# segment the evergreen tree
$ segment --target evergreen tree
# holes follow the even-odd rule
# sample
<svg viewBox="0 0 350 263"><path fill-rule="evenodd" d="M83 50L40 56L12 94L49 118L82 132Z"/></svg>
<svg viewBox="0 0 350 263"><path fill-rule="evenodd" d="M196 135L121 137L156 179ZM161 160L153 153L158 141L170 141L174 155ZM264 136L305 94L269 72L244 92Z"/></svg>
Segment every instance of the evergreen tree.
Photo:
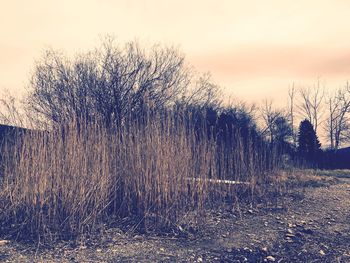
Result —
<svg viewBox="0 0 350 263"><path fill-rule="evenodd" d="M305 119L300 123L298 137L298 153L301 158L311 164L315 165L320 155L321 149L320 150L321 145L318 138L316 133L312 125L309 120Z"/></svg>
<svg viewBox="0 0 350 263"><path fill-rule="evenodd" d="M290 124L286 118L282 116L280 116L275 119L272 127L272 131L275 143L281 148L285 150L286 150L291 147L290 146L290 142L292 138L293 132L292 128Z"/></svg>

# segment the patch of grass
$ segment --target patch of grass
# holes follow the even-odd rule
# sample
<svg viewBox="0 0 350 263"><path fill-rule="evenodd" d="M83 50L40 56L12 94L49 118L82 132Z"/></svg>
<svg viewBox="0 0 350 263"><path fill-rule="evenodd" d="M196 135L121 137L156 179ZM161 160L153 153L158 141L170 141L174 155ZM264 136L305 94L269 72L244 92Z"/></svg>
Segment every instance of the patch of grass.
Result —
<svg viewBox="0 0 350 263"><path fill-rule="evenodd" d="M293 170L286 172L287 171L282 172L278 175L278 179L280 183L284 183L288 186L307 187L320 187L329 186L338 182L340 180L333 176L326 175L322 175L318 174L316 170L307 169L301 170L299 170L295 169L297 170Z"/></svg>
<svg viewBox="0 0 350 263"><path fill-rule="evenodd" d="M340 178L350 178L350 170L345 169L343 170L313 170L314 173L320 176L328 176Z"/></svg>

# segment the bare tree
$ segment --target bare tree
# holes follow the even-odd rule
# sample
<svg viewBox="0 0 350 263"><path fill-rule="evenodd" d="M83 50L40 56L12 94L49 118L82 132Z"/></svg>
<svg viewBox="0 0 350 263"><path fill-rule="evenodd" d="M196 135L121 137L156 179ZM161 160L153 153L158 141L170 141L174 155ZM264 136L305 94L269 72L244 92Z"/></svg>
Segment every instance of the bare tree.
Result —
<svg viewBox="0 0 350 263"><path fill-rule="evenodd" d="M341 144L349 139L350 120L348 116L350 112L350 88L347 82L346 88L339 89L334 96L329 96L327 100L328 110L329 110L327 122L326 129L330 143L330 148L337 150Z"/></svg>
<svg viewBox="0 0 350 263"><path fill-rule="evenodd" d="M288 91L289 101L289 117L292 130L293 136L292 134L293 139L293 143L295 147L297 143L297 135L295 131L294 125L295 121L295 114L294 110L295 104L295 98L296 90L294 84L294 82L292 86Z"/></svg>
<svg viewBox="0 0 350 263"><path fill-rule="evenodd" d="M18 100L12 95L11 95L9 91L5 91L2 96L0 100L0 120L1 124L3 124L15 126L24 126L24 122L25 122L23 114L24 113L20 111L20 106Z"/></svg>
<svg viewBox="0 0 350 263"><path fill-rule="evenodd" d="M288 121L287 114L280 110L273 108L271 101L265 100L263 107L260 108L260 111L263 122L263 127L262 134L266 136L270 142L271 145L275 143L282 144L286 143L288 139L292 136L292 129L290 124Z"/></svg>
<svg viewBox="0 0 350 263"><path fill-rule="evenodd" d="M299 91L301 98L301 100L297 107L302 117L308 119L313 126L315 131L316 133L317 131L318 127L322 121L321 122L322 114L323 114L322 110L324 99L324 89L320 87L320 85L319 80L314 88L300 89Z"/></svg>
<svg viewBox="0 0 350 263"><path fill-rule="evenodd" d="M41 61L37 63L30 85L30 94L26 104L35 112L42 115L53 123L59 123L70 117L83 117L87 119L102 118L107 124L114 123L120 123L129 114L137 115L143 108L145 104L150 107L159 109L170 105L180 98L191 82L189 71L184 62L184 56L176 49L154 45L148 53L135 42L128 43L122 48L114 43L112 39L107 39L98 50L77 56L73 59L66 58L63 54L51 50L47 51Z"/></svg>
<svg viewBox="0 0 350 263"><path fill-rule="evenodd" d="M206 73L193 80L192 79L193 84L190 88L185 91L182 98L182 102L186 105L192 105L202 107L209 107L216 108L220 106L222 101L220 93L220 87L216 84L211 81L211 77L210 73Z"/></svg>
<svg viewBox="0 0 350 263"><path fill-rule="evenodd" d="M1 95L0 102L0 123L5 125L14 126L32 129L40 130L44 130L48 128L45 124L42 119L40 119L38 115L31 111L31 109L27 108L25 102L24 104L23 98L27 95L20 96L16 96L11 92L9 90L5 90Z"/></svg>

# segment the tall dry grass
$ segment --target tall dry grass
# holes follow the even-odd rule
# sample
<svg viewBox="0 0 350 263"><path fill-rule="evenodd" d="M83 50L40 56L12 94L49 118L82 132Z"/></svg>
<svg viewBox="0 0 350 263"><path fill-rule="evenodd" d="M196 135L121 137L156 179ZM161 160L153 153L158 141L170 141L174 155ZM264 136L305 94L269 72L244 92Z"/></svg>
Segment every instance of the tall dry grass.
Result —
<svg viewBox="0 0 350 263"><path fill-rule="evenodd" d="M238 197L238 191L248 191L252 196L255 192L257 185L265 182L270 168L266 166L268 150L257 142L244 140L237 132L229 146L224 147L217 142L214 135L209 140L204 132L195 128L184 119L170 114L166 116L154 116L145 122L133 121L119 129L107 129L98 122L86 124L80 120L70 122L50 132L41 132L29 131L17 138L16 142L6 145L3 158L3 172L0 189L0 219L2 231L15 235L54 239L58 237L69 237L90 233L108 218L117 218L129 217L136 218L140 228L156 227L174 224L187 212L191 210L201 211L208 205ZM211 183L208 179L225 179L248 182L249 185L240 186ZM201 180L191 180L197 177Z"/></svg>

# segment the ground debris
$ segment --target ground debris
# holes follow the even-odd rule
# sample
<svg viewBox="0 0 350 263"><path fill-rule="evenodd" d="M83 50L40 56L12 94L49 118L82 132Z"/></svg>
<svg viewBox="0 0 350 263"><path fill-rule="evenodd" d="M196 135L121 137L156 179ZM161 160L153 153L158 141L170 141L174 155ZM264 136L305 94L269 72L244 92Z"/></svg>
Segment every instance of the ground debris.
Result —
<svg viewBox="0 0 350 263"><path fill-rule="evenodd" d="M349 215L345 211L350 211L350 179L344 179L338 184L327 187L308 188L306 192L301 189L293 189L293 193L287 193L283 199L288 210L275 209L275 207L262 206L258 207L242 206L239 211L227 208L209 210L202 218L206 225L202 230L198 230L195 224L177 224L174 228L175 234L169 235L154 233L138 233L128 234L117 228L111 228L99 239L88 239L83 242L72 245L68 242L59 243L49 248L34 244L18 243L14 241L9 242L4 236L0 243L0 262L149 262L350 262L349 237L348 232L350 228Z"/></svg>
<svg viewBox="0 0 350 263"><path fill-rule="evenodd" d="M275 260L275 257L271 256L267 256L264 261L275 262L276 258Z"/></svg>

